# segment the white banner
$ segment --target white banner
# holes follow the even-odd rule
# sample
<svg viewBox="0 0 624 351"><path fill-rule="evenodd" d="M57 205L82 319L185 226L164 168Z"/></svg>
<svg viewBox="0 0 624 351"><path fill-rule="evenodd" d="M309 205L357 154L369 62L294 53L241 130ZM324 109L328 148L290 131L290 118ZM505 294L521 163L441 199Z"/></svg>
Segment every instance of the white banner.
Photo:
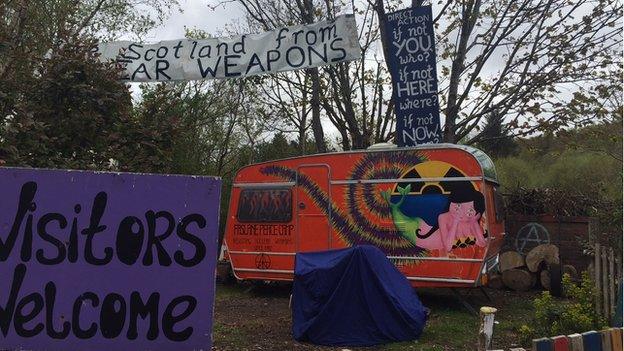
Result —
<svg viewBox="0 0 624 351"><path fill-rule="evenodd" d="M229 78L287 71L320 66L358 59L361 55L354 15L338 16L334 21L321 21L313 24L279 28L273 31L252 35L245 35L229 38L215 38L200 40L187 39L164 41L153 44L144 44L127 41L101 43L96 50L101 53L100 60L104 61L115 60L124 65L125 70L121 79L136 82L190 80L223 78Z"/></svg>

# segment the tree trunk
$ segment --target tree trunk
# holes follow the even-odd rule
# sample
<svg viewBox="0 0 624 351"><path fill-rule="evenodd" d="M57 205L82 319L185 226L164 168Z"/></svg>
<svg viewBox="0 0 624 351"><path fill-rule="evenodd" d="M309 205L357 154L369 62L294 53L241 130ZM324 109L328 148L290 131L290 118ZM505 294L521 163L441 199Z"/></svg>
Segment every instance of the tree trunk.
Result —
<svg viewBox="0 0 624 351"><path fill-rule="evenodd" d="M316 152L323 153L327 152L324 137L324 133L320 117L320 80L318 68L313 68L308 70L311 77L312 83L312 96L311 100L312 114L312 126L316 147Z"/></svg>
<svg viewBox="0 0 624 351"><path fill-rule="evenodd" d="M349 71L343 63L337 66L336 75L338 79L334 84L337 88L340 96L338 101L342 101L342 113L348 129L351 140L352 148L355 149L361 149L367 147L368 142L364 138L359 126L358 121L353 103L352 95L350 89L352 85Z"/></svg>
<svg viewBox="0 0 624 351"><path fill-rule="evenodd" d="M459 88L461 75L465 67L464 64L467 52L467 45L478 16L480 5L480 0L469 0L462 10L462 21L460 38L455 56L452 62L451 75L450 74L448 99L446 111L446 118L444 132L444 142L457 143L456 129L456 121L458 117L460 107L457 102Z"/></svg>
<svg viewBox="0 0 624 351"><path fill-rule="evenodd" d="M298 129L298 138L300 155L306 155L307 134L306 136L307 126L307 117L308 113L307 108L308 110L307 101L307 89L302 89L302 93L301 116L299 120ZM304 84L308 85L308 80L309 76L306 71L304 80Z"/></svg>
<svg viewBox="0 0 624 351"><path fill-rule="evenodd" d="M312 115L312 126L316 148L317 153L323 153L327 152L324 138L324 134L320 116L320 82L319 71L317 67L306 70L310 76L312 81L312 95L311 99ZM303 6L300 6L301 15L305 23L310 24L314 22L314 6L311 0L303 0Z"/></svg>

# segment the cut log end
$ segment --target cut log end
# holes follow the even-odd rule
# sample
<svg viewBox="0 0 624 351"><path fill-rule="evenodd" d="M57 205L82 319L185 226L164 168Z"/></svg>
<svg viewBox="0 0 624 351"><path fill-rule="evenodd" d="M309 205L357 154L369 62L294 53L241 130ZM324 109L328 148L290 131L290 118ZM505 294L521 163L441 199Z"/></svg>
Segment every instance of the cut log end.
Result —
<svg viewBox="0 0 624 351"><path fill-rule="evenodd" d="M490 273L488 276L488 282L487 286L490 288L495 289L502 289L504 286L501 275L497 273Z"/></svg>
<svg viewBox="0 0 624 351"><path fill-rule="evenodd" d="M513 290L520 291L527 291L531 289L535 284L537 279L535 274L526 270L517 268L508 270L502 273L502 279L505 286Z"/></svg>
<svg viewBox="0 0 624 351"><path fill-rule="evenodd" d="M499 267L500 273L511 269L519 268L525 266L525 260L523 256L519 253L515 251L509 251L502 253L499 257Z"/></svg>
<svg viewBox="0 0 624 351"><path fill-rule="evenodd" d="M526 256L526 266L530 272L537 272L545 266L552 264L560 264L559 252L559 248L557 246L550 244L541 244L532 249Z"/></svg>

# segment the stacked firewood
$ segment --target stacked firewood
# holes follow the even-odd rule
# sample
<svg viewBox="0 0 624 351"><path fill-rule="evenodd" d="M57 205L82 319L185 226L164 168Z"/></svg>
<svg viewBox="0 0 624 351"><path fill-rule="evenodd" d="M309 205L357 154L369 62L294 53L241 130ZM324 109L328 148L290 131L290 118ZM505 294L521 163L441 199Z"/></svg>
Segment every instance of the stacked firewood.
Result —
<svg viewBox="0 0 624 351"><path fill-rule="evenodd" d="M564 273L569 274L573 279L577 279L577 273L575 268L570 265L561 265L559 254L559 248L551 244L543 244L535 247L525 256L515 251L509 251L502 253L499 257L499 272L493 273L489 275L488 286L493 288L500 289L504 287L517 291L527 291L537 286L538 281L543 289L548 290L555 296L561 295L561 280Z"/></svg>

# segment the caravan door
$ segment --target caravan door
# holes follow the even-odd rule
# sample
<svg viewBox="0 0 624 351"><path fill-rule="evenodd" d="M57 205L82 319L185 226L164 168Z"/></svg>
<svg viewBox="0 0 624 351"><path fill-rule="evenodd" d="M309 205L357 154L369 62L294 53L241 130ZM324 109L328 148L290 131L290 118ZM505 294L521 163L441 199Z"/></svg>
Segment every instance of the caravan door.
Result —
<svg viewBox="0 0 624 351"><path fill-rule="evenodd" d="M331 237L330 226L331 207L330 188L330 167L326 164L310 164L308 165L301 165L297 169L296 204L295 208L297 221L296 226L296 234L297 252L321 251L329 249Z"/></svg>

